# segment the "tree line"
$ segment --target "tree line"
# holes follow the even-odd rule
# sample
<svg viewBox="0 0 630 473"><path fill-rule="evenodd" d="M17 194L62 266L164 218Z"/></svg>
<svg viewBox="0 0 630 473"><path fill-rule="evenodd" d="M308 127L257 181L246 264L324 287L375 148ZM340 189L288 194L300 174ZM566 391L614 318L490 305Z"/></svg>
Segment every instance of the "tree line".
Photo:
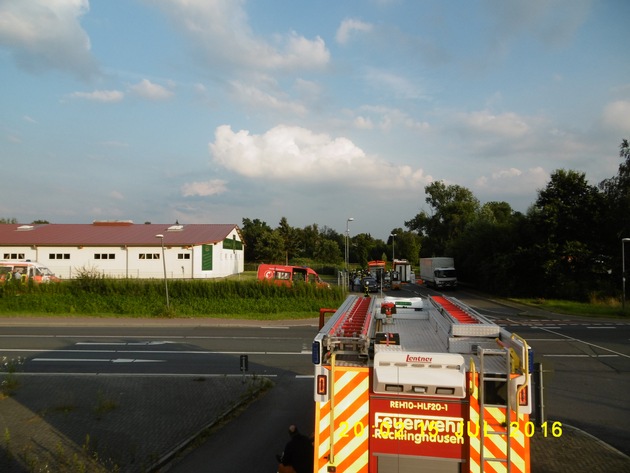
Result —
<svg viewBox="0 0 630 473"><path fill-rule="evenodd" d="M393 228L387 240L375 239L368 232L349 236L349 260L352 265L365 268L370 260L390 261L394 257L408 260L417 268L419 257L450 256L455 258L459 279L484 291L505 296L555 298L582 301L620 297L622 290L622 239L630 237L630 147L627 139L623 139L619 147L620 164L616 175L595 185L590 185L583 172L559 169L552 173L546 187L538 191L536 200L525 213L514 211L507 202L489 202L482 205L468 188L437 181L425 186L426 202L431 210L424 210L404 223L405 228ZM246 263L285 263L297 265L316 264L333 272L343 267L346 235L327 227L314 224L299 228L291 227L283 216L275 229L260 219L243 218L242 225ZM0 219L0 223L17 223L16 219ZM48 223L45 219L32 223Z"/></svg>
<svg viewBox="0 0 630 473"><path fill-rule="evenodd" d="M419 257L450 256L455 258L459 279L485 291L505 296L556 298L585 301L619 297L622 289L622 238L630 238L630 147L626 138L619 145L621 162L617 175L604 180L597 185L590 185L583 172L562 169L554 170L545 188L538 190L536 200L525 213L514 211L507 202L489 202L482 205L470 190L458 185L447 185L440 180L425 186L426 200L431 211L422 211L404 223L405 228L393 228L386 241L361 233L349 237L349 260L354 265L366 267L369 260L391 260L391 256L407 259L417 267ZM275 229L259 219L244 218L242 226L246 261L298 264L318 263L339 266L344 262L345 235L325 226L314 224L294 229L283 216Z"/></svg>

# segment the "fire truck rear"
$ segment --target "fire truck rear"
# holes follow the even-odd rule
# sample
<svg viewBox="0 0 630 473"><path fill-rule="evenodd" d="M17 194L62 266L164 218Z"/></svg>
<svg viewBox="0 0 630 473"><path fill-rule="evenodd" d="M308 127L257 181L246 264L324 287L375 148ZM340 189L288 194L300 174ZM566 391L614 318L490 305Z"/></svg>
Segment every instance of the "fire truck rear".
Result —
<svg viewBox="0 0 630 473"><path fill-rule="evenodd" d="M349 296L321 329L313 343L313 360L315 367L315 423L314 456L315 472L396 473L425 471L438 472L507 472L524 473L530 471L529 438L525 432L531 411L530 351L525 340L504 330L455 298L435 296L424 299L378 298Z"/></svg>

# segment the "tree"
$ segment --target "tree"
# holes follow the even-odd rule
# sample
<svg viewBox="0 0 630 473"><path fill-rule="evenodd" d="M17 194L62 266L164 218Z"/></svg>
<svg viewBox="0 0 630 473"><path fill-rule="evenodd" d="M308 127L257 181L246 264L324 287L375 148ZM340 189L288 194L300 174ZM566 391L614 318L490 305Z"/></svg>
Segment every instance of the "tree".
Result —
<svg viewBox="0 0 630 473"><path fill-rule="evenodd" d="M601 244L601 214L603 210L603 199L597 188L588 184L584 172L568 171L560 169L552 173L550 181L545 189L541 190L530 214L536 228L540 246L543 251L544 261L540 261L547 290L554 295L572 299L585 299L590 291L594 289L593 278L599 271L600 262L604 249Z"/></svg>
<svg viewBox="0 0 630 473"><path fill-rule="evenodd" d="M317 224L313 224L304 227L301 231L300 241L301 249L301 253L303 257L311 259L314 258L315 251L317 246L320 239L319 229Z"/></svg>
<svg viewBox="0 0 630 473"><path fill-rule="evenodd" d="M390 257L391 259L392 253L396 259L406 259L410 262L415 265L419 264L420 246L420 237L415 233L411 231L406 231L399 227L392 230L388 238L387 243ZM395 237L390 236L395 233Z"/></svg>
<svg viewBox="0 0 630 473"><path fill-rule="evenodd" d="M319 240L316 246L314 256L315 261L325 263L338 264L342 262L343 258L339 247L335 241L323 238Z"/></svg>
<svg viewBox="0 0 630 473"><path fill-rule="evenodd" d="M350 249L349 260L357 263L362 268L367 268L367 262L370 260L376 259L380 256L372 257L372 251L375 244L375 241L370 234L364 233L360 233L350 238Z"/></svg>
<svg viewBox="0 0 630 473"><path fill-rule="evenodd" d="M300 243L298 237L298 232L288 224L286 217L282 217L276 230L283 242L284 250L286 254L286 259L289 260L294 257L299 255Z"/></svg>
<svg viewBox="0 0 630 473"><path fill-rule="evenodd" d="M285 260L285 254L282 237L280 235L278 231L272 231L261 234L260 238L254 243L254 253L257 261L269 263L283 263Z"/></svg>
<svg viewBox="0 0 630 473"><path fill-rule="evenodd" d="M480 203L470 190L458 185L447 185L441 181L437 181L425 186L425 192L427 196L425 200L433 210L430 216L424 209L412 219L405 222L405 226L411 231L416 231L422 238L422 256L428 256L443 255L449 252L450 247L462 234L467 223L475 219Z"/></svg>
<svg viewBox="0 0 630 473"><path fill-rule="evenodd" d="M251 220L248 218L243 218L242 232L245 245L245 260L251 262L260 262L264 260L260 259L256 253L256 243L263 238L267 233L271 233L272 231L271 227L265 222L258 219Z"/></svg>
<svg viewBox="0 0 630 473"><path fill-rule="evenodd" d="M612 229L613 239L616 244L622 237L630 237L630 203L630 145L627 139L623 139L620 145L619 157L623 160L619 167L617 176L602 181L599 185L604 194L607 208L610 208L609 217L606 223L606 228Z"/></svg>

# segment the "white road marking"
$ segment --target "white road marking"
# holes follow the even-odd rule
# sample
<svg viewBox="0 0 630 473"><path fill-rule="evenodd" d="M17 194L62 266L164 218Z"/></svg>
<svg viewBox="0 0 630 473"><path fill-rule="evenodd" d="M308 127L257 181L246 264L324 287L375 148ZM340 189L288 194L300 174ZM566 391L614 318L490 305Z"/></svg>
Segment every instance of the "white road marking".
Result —
<svg viewBox="0 0 630 473"><path fill-rule="evenodd" d="M220 351L186 350L105 350L83 349L54 349L32 348L6 348L0 347L0 352L4 352L49 353L115 353L138 354L165 354L174 355L187 354L210 355L233 355L237 354L260 355L287 355L291 356L298 355L311 355L310 351L293 352L265 351Z"/></svg>
<svg viewBox="0 0 630 473"><path fill-rule="evenodd" d="M108 377L179 377L214 378L218 377L223 378L231 378L236 377L241 378L245 377L247 378L254 377L275 378L279 376L275 374L249 374L207 373L115 373L93 372L41 372L37 373L19 372L15 374L21 377L30 376L60 376L64 377L73 376L85 377L89 376Z"/></svg>
<svg viewBox="0 0 630 473"><path fill-rule="evenodd" d="M575 341L589 346L598 348L605 351L627 358L630 358L630 356L601 346L572 337L546 329L547 328L541 328L541 329L558 336L563 337L569 340Z"/></svg>
<svg viewBox="0 0 630 473"><path fill-rule="evenodd" d="M553 357L576 358L607 358L618 357L621 355L613 354L598 355L580 354L543 354L543 357Z"/></svg>
<svg viewBox="0 0 630 473"><path fill-rule="evenodd" d="M143 342L76 342L75 345L80 345L95 346L102 345L125 346L152 346L168 344L172 344L177 343L172 341L147 341Z"/></svg>
<svg viewBox="0 0 630 473"><path fill-rule="evenodd" d="M136 363L159 362L165 362L166 360L137 359L125 358L107 359L89 358L34 358L29 361L36 362L100 362L123 363Z"/></svg>

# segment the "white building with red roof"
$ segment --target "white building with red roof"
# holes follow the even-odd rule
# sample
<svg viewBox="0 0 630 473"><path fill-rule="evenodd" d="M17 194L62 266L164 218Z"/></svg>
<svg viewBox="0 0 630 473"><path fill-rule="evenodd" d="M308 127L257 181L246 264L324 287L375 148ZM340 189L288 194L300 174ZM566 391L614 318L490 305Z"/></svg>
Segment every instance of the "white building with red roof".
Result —
<svg viewBox="0 0 630 473"><path fill-rule="evenodd" d="M135 224L131 221L118 221L95 221L91 224L0 224L0 259L12 261L30 260L39 262L61 278L72 278L84 270L96 271L108 277L125 278L163 278L166 266L166 276L171 279L219 278L238 274L244 271L244 247L242 235L238 226L234 224Z"/></svg>

